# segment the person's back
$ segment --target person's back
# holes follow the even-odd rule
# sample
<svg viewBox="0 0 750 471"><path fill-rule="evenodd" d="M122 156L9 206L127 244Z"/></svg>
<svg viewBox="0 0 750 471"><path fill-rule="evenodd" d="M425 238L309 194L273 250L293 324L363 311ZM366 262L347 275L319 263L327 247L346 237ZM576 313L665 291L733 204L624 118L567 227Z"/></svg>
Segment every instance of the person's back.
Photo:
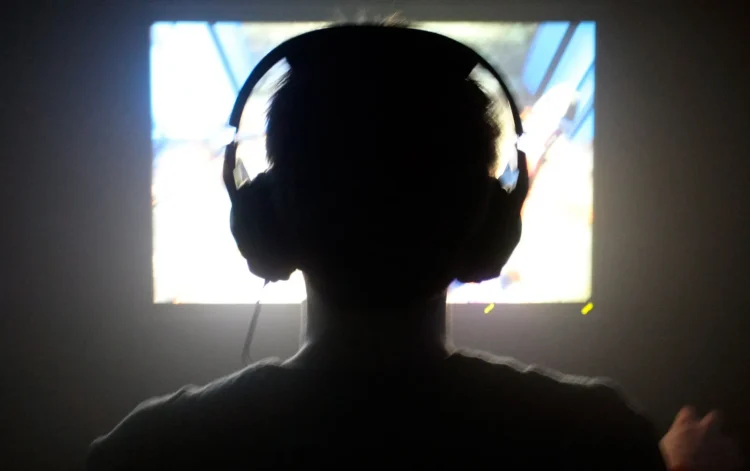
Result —
<svg viewBox="0 0 750 471"><path fill-rule="evenodd" d="M657 436L648 421L627 407L620 395L604 381L523 368L516 361L467 352L455 352L438 368L319 371L294 368L269 359L204 387L187 387L172 395L146 402L108 436L95 443L89 461L90 469L249 469L261 467L282 468L320 464L358 467L374 464L481 464L501 469L525 469L554 466L575 466L586 469L664 469Z"/></svg>
<svg viewBox="0 0 750 471"><path fill-rule="evenodd" d="M288 57L291 68L268 111L267 151L271 169L242 188L233 186L234 154L228 153L225 177L233 206L232 232L253 274L272 281L286 279L295 269L304 272L308 295L303 348L286 362L262 362L202 388L191 388L144 404L114 430L94 443L89 459L89 469L245 469L270 466L280 468L321 463L337 466L464 464L479 462L493 468L581 467L591 469L664 470L658 438L648 421L633 410L606 381L539 372L511 361L454 351L447 337L446 293L451 281L477 282L497 276L520 239L525 163L519 160L520 182L510 194L499 183L497 141L501 133L492 101L468 75L477 60L452 46L442 49L440 40L428 47L406 35L348 33L332 42L310 46L303 57Z"/></svg>

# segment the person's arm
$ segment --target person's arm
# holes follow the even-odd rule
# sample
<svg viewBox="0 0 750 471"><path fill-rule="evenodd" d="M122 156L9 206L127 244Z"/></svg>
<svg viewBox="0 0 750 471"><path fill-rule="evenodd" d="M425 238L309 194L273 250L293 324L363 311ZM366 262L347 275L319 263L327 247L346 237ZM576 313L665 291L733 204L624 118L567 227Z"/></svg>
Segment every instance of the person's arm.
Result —
<svg viewBox="0 0 750 471"><path fill-rule="evenodd" d="M86 471L127 471L139 469L154 469L143 467L159 461L157 458L160 448L164 446L163 439L156 440L158 433L154 433L159 424L141 410L136 410L125 419L111 432L98 438L90 445L86 463Z"/></svg>
<svg viewBox="0 0 750 471"><path fill-rule="evenodd" d="M109 433L96 439L90 446L85 468L89 471L122 471L156 469L167 469L166 463L172 463L174 459L174 447L175 436L179 431L176 418L175 402L179 400L184 393L184 389L170 395L148 400L138 406Z"/></svg>
<svg viewBox="0 0 750 471"><path fill-rule="evenodd" d="M588 414L593 426L591 439L595 449L607 450L603 453L595 453L595 460L600 456L609 456L608 470L670 471L660 448L660 434L649 418L626 397L616 382L603 378L598 378L596 384L590 386L592 392Z"/></svg>

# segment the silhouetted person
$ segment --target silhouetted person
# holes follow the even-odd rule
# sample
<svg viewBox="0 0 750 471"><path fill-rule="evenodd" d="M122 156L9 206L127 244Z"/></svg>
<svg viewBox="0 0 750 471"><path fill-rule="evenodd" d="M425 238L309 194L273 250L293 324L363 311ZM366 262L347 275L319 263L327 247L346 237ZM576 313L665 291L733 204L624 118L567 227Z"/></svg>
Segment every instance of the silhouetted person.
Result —
<svg viewBox="0 0 750 471"><path fill-rule="evenodd" d="M666 470L657 434L649 421L630 407L607 380L567 376L483 353L455 349L449 341L446 308L447 287L455 278L472 231L489 216L486 202L498 169L497 139L503 131L496 121L492 102L473 80L443 77L401 60L410 45L384 43L375 64L366 57L301 72L293 66L273 98L268 114L267 149L271 170L263 177L269 194L264 219L276 223L267 262L303 270L307 289L302 347L289 361L264 360L203 387L187 386L176 393L144 402L117 427L92 445L89 470L198 469L244 469L330 466L353 469L450 467L501 469L581 469ZM501 236L510 254L521 236L511 224ZM234 223L233 230L239 240L243 229ZM239 244L243 254L253 249Z"/></svg>

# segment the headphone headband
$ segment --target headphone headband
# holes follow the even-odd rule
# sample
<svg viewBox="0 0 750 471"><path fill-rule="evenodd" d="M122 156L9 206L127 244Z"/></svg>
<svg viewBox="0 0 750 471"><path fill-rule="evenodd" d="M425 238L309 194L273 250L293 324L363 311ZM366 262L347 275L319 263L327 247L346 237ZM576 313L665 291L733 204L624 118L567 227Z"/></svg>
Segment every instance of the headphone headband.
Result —
<svg viewBox="0 0 750 471"><path fill-rule="evenodd" d="M261 59L241 88L232 110L229 123L237 131L247 101L260 80L278 63L285 59L293 70L315 70L345 67L353 62L361 61L356 65L370 67L376 70L380 61L397 59L406 68L412 63L429 76L453 78L460 80L466 79L478 64L492 75L501 87L511 110L516 137L520 138L523 133L522 121L516 103L502 75L474 50L458 41L436 33L409 28L359 24L353 25L344 24L325 28L301 34L282 43ZM235 168L235 151L237 143L233 141L227 148L225 155L224 176L226 187L232 200L238 188L249 179L243 167ZM509 190L514 205L520 211L529 188L529 179L525 153L517 148L517 179Z"/></svg>
<svg viewBox="0 0 750 471"><path fill-rule="evenodd" d="M423 63L425 67L439 69L441 73L455 74L458 79L465 79L476 66L480 65L490 73L500 85L511 109L516 136L520 137L523 133L521 118L515 101L501 74L473 49L455 40L433 32L401 27L386 27L375 25L349 25L345 24L325 28L305 33L283 42L262 58L253 70L239 92L230 116L229 125L237 129L246 104L255 87L271 68L281 61L285 59L292 68L304 68L321 64L311 63L321 57L320 50L335 54L333 58L329 57L329 61L336 61L336 51L342 52L338 58L347 60L355 50L366 56L368 52L382 50L385 43L398 44L399 49L408 47L405 53L409 59Z"/></svg>

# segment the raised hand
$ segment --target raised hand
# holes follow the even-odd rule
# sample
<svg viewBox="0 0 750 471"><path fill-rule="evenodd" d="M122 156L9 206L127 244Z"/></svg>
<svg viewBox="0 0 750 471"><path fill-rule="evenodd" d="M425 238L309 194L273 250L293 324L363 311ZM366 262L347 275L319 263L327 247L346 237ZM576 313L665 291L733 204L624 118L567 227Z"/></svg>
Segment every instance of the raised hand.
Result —
<svg viewBox="0 0 750 471"><path fill-rule="evenodd" d="M721 433L719 415L717 411L712 411L702 418L698 416L693 408L685 405L678 413L672 425L660 442L660 447L668 468L672 470L699 471L726 471L739 469L741 465L739 450L733 440Z"/></svg>

